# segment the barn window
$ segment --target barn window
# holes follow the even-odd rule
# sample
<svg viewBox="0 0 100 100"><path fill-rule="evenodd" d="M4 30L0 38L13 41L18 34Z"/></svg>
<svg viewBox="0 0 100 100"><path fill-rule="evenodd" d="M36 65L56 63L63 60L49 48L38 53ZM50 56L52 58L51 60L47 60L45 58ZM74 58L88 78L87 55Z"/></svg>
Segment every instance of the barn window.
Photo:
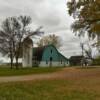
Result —
<svg viewBox="0 0 100 100"><path fill-rule="evenodd" d="M48 64L48 61L46 59L46 64Z"/></svg>
<svg viewBox="0 0 100 100"><path fill-rule="evenodd" d="M51 56L50 59L51 63L53 59Z"/></svg>
<svg viewBox="0 0 100 100"><path fill-rule="evenodd" d="M62 65L62 61L61 59L61 63Z"/></svg>
<svg viewBox="0 0 100 100"><path fill-rule="evenodd" d="M52 54L52 49L51 52Z"/></svg>

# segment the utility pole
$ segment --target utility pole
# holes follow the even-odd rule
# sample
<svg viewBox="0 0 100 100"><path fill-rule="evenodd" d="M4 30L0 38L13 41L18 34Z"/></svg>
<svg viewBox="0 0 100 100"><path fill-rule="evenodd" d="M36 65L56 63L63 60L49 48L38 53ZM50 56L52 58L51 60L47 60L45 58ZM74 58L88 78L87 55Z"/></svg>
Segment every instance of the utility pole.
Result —
<svg viewBox="0 0 100 100"><path fill-rule="evenodd" d="M83 67L84 61L84 43L80 43L80 46L82 50L82 57L81 64Z"/></svg>

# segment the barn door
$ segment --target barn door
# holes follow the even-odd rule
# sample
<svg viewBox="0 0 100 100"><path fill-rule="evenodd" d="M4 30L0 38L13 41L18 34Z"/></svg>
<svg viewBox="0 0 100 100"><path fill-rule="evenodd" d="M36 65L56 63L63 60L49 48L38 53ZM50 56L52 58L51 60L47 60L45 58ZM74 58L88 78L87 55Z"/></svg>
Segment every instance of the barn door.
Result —
<svg viewBox="0 0 100 100"><path fill-rule="evenodd" d="M52 60L53 60L51 56L50 58L50 68L52 65Z"/></svg>

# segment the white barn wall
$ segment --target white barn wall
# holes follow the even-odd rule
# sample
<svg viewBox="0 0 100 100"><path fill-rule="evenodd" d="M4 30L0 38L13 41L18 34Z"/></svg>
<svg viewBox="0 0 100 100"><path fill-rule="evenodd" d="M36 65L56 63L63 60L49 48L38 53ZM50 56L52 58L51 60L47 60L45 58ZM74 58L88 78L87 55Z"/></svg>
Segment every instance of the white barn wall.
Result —
<svg viewBox="0 0 100 100"><path fill-rule="evenodd" d="M62 65L61 62L52 62L52 66L50 66L50 62L49 61L47 65L46 62L47 61L42 61L41 63L40 61L39 67L62 67L67 66L69 65L65 63L67 62L62 62Z"/></svg>
<svg viewBox="0 0 100 100"><path fill-rule="evenodd" d="M25 41L26 43L23 44L23 57L22 57L22 65L23 67L32 67L32 55L33 55L33 50L32 50L33 49L33 43L31 43L30 44ZM26 44L27 43L27 44Z"/></svg>

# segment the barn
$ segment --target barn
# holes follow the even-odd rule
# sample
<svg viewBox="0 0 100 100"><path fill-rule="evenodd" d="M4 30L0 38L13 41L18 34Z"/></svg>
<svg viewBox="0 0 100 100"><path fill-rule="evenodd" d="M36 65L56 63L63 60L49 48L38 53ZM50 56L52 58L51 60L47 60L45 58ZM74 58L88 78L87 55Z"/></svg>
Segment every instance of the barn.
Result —
<svg viewBox="0 0 100 100"><path fill-rule="evenodd" d="M23 67L61 67L68 66L69 64L69 63L68 59L64 56L57 50L55 46L51 45L48 45L46 46L33 48L33 44L32 40L28 38L29 39L25 39L23 43L23 52L22 63Z"/></svg>
<svg viewBox="0 0 100 100"><path fill-rule="evenodd" d="M41 47L33 48L33 56L32 61L33 65L32 63L33 66L48 67L51 66L49 67L56 66L54 67L59 66L68 66L68 59L65 57L59 52L58 51L53 45L49 45Z"/></svg>

